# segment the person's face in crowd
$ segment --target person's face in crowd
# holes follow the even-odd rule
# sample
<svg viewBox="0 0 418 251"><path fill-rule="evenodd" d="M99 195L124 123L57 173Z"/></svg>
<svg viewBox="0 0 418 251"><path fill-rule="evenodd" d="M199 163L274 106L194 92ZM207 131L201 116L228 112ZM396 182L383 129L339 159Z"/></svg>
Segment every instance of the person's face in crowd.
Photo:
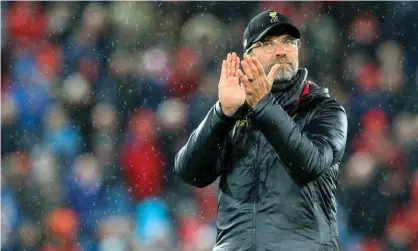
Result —
<svg viewBox="0 0 418 251"><path fill-rule="evenodd" d="M264 69L267 75L270 71L273 66L278 63L280 64L280 68L275 77L275 80L280 81L288 81L292 79L296 74L299 67L298 55L299 45L299 40L294 38L290 35L284 34L285 35L273 36L268 36L261 42L254 44L252 49L249 54L256 57L260 62Z"/></svg>

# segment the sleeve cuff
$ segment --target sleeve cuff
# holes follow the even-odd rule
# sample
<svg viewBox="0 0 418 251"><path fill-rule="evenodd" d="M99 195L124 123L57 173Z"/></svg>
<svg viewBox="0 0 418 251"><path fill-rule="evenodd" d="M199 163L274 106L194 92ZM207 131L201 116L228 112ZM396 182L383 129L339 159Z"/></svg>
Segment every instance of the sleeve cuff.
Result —
<svg viewBox="0 0 418 251"><path fill-rule="evenodd" d="M270 93L268 93L255 107L248 115L248 116L253 118L258 116L268 104L269 104L274 100L274 96Z"/></svg>
<svg viewBox="0 0 418 251"><path fill-rule="evenodd" d="M223 112L219 101L217 101L215 105L215 109L216 113L221 120L227 123L231 123L236 121L237 120L236 116L231 116L233 117L228 116L225 114Z"/></svg>

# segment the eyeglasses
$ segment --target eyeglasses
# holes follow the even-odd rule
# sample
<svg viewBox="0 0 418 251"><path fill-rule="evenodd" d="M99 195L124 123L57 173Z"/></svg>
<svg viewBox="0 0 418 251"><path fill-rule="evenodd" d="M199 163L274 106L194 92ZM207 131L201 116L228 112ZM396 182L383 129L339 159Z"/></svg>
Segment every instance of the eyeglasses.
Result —
<svg viewBox="0 0 418 251"><path fill-rule="evenodd" d="M297 48L298 41L297 39L291 38L286 38L281 41L273 40L269 40L262 42L258 42L254 44L249 48L247 49L246 54L250 51L255 48L260 47L262 48L264 52L269 54L272 53L277 50L279 44L281 44L281 45L285 51L292 51L296 46Z"/></svg>

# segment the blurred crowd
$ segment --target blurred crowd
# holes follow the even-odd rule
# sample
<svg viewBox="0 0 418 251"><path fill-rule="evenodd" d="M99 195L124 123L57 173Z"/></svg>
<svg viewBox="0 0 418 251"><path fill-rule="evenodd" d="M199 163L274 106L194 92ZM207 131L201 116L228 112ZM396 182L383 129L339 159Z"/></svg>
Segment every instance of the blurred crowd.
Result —
<svg viewBox="0 0 418 251"><path fill-rule="evenodd" d="M64 2L1 2L1 249L6 251L35 250L47 251L100 250L149 250L208 251L213 246L216 234L217 183L200 190L185 184L173 175L174 156L217 100L220 62L230 50L242 55L242 34L249 19L260 11L271 8L289 17L302 31L300 65L308 69L310 80L329 88L333 96L346 108L349 119L349 132L346 153L340 171L338 212L341 251L418 250L418 2L178 2Z"/></svg>

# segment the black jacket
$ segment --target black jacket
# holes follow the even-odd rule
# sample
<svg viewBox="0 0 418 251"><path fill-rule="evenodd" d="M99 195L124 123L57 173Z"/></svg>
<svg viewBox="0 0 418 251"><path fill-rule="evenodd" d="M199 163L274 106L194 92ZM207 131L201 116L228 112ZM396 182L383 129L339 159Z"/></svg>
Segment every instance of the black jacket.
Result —
<svg viewBox="0 0 418 251"><path fill-rule="evenodd" d="M334 99L330 98L328 90L306 80L307 73L306 69L301 69L297 80L298 90L283 105L278 104L278 97L272 91L253 109L244 114L241 119L231 118L223 114L218 101L198 127L191 135L186 145L180 150L175 159L175 171L186 182L197 187L205 187L220 177L218 198L217 235L214 251L265 250L303 251L308 250L338 250L338 237L336 217L336 197L338 168L345 148L347 131L347 118L344 108ZM309 93L301 98L302 90L306 91L309 87Z"/></svg>

